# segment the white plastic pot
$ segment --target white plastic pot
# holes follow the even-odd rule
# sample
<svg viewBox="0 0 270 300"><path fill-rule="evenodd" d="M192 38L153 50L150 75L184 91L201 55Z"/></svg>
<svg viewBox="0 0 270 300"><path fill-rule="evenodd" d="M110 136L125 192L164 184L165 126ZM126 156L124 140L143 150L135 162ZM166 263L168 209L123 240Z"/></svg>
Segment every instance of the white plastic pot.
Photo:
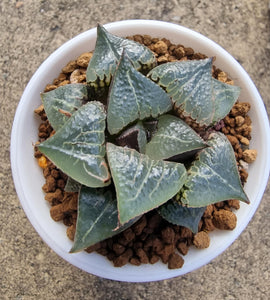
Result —
<svg viewBox="0 0 270 300"><path fill-rule="evenodd" d="M148 20L127 20L104 25L109 32L123 37L138 34L147 34L153 37L165 37L173 43L182 44L206 55L216 57L215 65L227 73L241 89L240 100L251 102L251 109L250 114L253 124L252 138L250 148L257 149L258 153L257 159L250 167L248 180L245 186L245 190L251 201L250 205L242 204L240 209L236 212L238 220L236 229L232 231L214 231L211 235L211 243L209 248L202 250L191 249L185 257L185 263L181 269L169 270L166 265L160 263L137 266L127 265L121 268L115 268L109 260L95 253L89 254L83 252L76 254L68 254L73 243L66 237L66 227L62 223L53 221L50 216L48 203L44 199L44 194L41 188L44 183L42 171L33 155L33 144L38 140L37 131L40 120L32 111L41 104L40 94L48 83L57 77L63 67L71 60L75 59L84 52L94 50L96 37L96 27L79 35L64 44L45 60L31 79L24 92L18 106L13 124L11 140L11 160L13 177L17 193L24 210L31 223L44 241L60 256L75 266L92 274L105 278L123 281L142 282L166 279L190 272L206 264L225 250L240 234L245 228L254 214L261 200L268 180L270 165L270 134L269 123L263 102L255 86L246 72L233 57L217 44L200 34L181 26L164 22Z"/></svg>

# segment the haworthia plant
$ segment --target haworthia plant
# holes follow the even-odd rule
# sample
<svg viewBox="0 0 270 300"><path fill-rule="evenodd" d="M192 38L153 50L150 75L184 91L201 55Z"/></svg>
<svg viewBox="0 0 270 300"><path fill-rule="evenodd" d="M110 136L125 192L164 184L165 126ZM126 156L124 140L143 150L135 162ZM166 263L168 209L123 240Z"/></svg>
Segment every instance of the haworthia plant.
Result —
<svg viewBox="0 0 270 300"><path fill-rule="evenodd" d="M133 68L130 60L125 51L124 51L119 63L119 65L114 75L110 90L108 97L108 113L107 118L108 130L110 134L117 134L127 125L136 120L142 120L149 117L156 117L172 109L172 103L170 98L163 89Z"/></svg>
<svg viewBox="0 0 270 300"><path fill-rule="evenodd" d="M144 69L149 70L156 65L156 60L154 54L146 47L138 43L131 40L125 39L109 33L103 26L99 25L97 27L97 39L94 53L92 59L91 59L87 69L86 76L87 82L95 87L107 85L108 86L115 71L119 60L124 48L133 65L139 71Z"/></svg>
<svg viewBox="0 0 270 300"><path fill-rule="evenodd" d="M133 41L113 35L99 25L97 29L96 47L86 72L87 84L70 84L41 95L48 120L55 130L55 134L38 146L39 150L69 177L66 184L65 191L79 192L78 216L76 227L75 242L70 252L77 252L118 233L131 225L143 214L156 208L161 216L169 222L190 228L195 233L198 229L198 224L207 205L229 199L238 199L248 203L248 199L241 185L233 149L225 136L220 133L213 133L206 142L175 114L175 109L182 111L183 115L190 117L210 132L214 130L212 126L226 116L239 96L240 88L220 82L212 78L212 59L165 63L157 67L154 54L147 48ZM92 92L94 86L96 95L102 94L102 100L106 106L97 101L93 101ZM183 164L177 163L180 155L189 171ZM197 151L196 159L189 157Z"/></svg>
<svg viewBox="0 0 270 300"><path fill-rule="evenodd" d="M171 97L176 107L181 109L184 115L190 117L202 126L208 126L215 123L226 116L237 99L239 95L240 89L237 87L218 82L212 78L212 58L207 58L207 59L187 61L175 62L163 64L151 70L147 76L164 88Z"/></svg>
<svg viewBox="0 0 270 300"><path fill-rule="evenodd" d="M158 120L157 129L153 136L151 140L146 146L146 154L150 157L154 159L165 159L187 152L204 148L206 144L200 136L189 126L182 120L178 117L171 115L162 115Z"/></svg>
<svg viewBox="0 0 270 300"><path fill-rule="evenodd" d="M124 230L136 222L139 218L136 218L128 223L118 228L118 217L117 202L111 191L103 188L97 189L82 186L79 193L78 212L74 244L70 252L72 253L80 251L101 241L117 234Z"/></svg>
<svg viewBox="0 0 270 300"><path fill-rule="evenodd" d="M198 155L198 159L194 161L188 171L188 177L180 193L182 197L180 199L183 205L191 207L202 207L214 203L230 199L237 199L249 204L249 200L243 189L240 179L233 149L226 136L221 133L212 133L208 141L209 147L202 150Z"/></svg>
<svg viewBox="0 0 270 300"><path fill-rule="evenodd" d="M40 151L44 154L60 169L69 176L80 183L90 187L100 187L108 185L110 182L110 174L106 162L104 158L105 154L105 148L104 144L105 140L105 136L104 132L105 128L105 122L106 116L103 105L98 102L94 101L86 104L79 108L59 130L51 137L38 146Z"/></svg>
<svg viewBox="0 0 270 300"><path fill-rule="evenodd" d="M198 231L198 226L202 216L203 216L206 207L193 208L191 207L186 207L180 204L180 203L173 199L167 202L163 205L158 208L158 211L161 216L169 222L173 224L183 226L189 228L192 232L197 233Z"/></svg>
<svg viewBox="0 0 270 300"><path fill-rule="evenodd" d="M108 159L117 195L119 215L119 220L122 225L131 219L155 208L166 202L178 192L184 183L186 176L186 168L181 164L173 162L166 162L162 160L151 160L147 155L141 154L132 149L116 146L108 142L106 146Z"/></svg>
<svg viewBox="0 0 270 300"><path fill-rule="evenodd" d="M58 130L68 119L77 109L88 101L88 95L87 86L84 84L68 84L46 93L42 93L41 97L47 117L54 130Z"/></svg>

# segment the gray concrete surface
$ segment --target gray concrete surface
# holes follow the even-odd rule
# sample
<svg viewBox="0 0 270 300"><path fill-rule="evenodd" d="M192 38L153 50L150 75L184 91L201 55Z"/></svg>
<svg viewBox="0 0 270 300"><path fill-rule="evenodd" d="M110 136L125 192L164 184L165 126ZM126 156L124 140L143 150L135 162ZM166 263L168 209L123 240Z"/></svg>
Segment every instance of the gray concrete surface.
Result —
<svg viewBox="0 0 270 300"><path fill-rule="evenodd" d="M14 189L9 162L9 140L14 113L26 84L43 60L61 44L81 32L93 27L99 22L104 24L115 20L142 18L164 20L180 24L200 32L217 42L232 54L243 66L254 81L270 111L270 25L268 0L241 0L237 1L227 0L148 0L136 1L126 0L118 1L110 0L96 1L77 0L72 1L48 0L37 1L33 0L16 1L12 0L0 0L0 86L1 116L0 189L0 299L7 299L225 299L270 299L270 232L268 227L270 223L270 191L268 186L261 204L253 219L238 240L225 252L206 266L194 272L178 278L157 282L140 284L115 282L90 275L70 265L55 254L39 237L24 214Z"/></svg>

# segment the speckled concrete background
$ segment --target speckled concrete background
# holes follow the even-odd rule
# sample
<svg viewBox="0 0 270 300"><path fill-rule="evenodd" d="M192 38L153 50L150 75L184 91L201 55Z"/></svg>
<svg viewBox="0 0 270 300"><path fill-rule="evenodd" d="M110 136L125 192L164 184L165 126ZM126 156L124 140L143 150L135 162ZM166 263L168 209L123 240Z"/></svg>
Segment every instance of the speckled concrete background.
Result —
<svg viewBox="0 0 270 300"><path fill-rule="evenodd" d="M99 22L103 24L118 20L139 18L164 20L180 24L200 32L217 42L232 54L243 66L254 81L270 111L270 25L268 0L167 0L117 1L111 0L95 1L77 0L72 1L48 0L37 1L33 0L16 1L12 0L0 0L0 61L1 71L0 78L1 124L0 181L0 214L1 218L0 233L0 299L7 299L270 299L270 293L270 233L269 229L270 219L270 195L269 184L260 206L253 219L238 240L225 252L206 266L192 273L178 278L157 282L140 284L115 282L90 275L70 265L55 254L39 237L24 214L14 189L9 162L9 139L14 113L25 86L37 68L46 57L64 42L81 32L95 26Z"/></svg>

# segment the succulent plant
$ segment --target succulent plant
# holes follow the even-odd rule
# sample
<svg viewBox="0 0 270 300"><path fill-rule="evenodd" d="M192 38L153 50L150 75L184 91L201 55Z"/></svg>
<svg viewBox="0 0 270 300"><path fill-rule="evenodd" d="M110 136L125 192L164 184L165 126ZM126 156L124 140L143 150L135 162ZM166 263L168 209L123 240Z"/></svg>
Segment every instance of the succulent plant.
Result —
<svg viewBox="0 0 270 300"><path fill-rule="evenodd" d="M196 232L201 218L207 205L229 199L238 199L248 204L249 200L242 187L233 150L230 143L222 133L213 131L213 126L228 114L240 93L239 87L225 84L212 78L212 58L198 60L167 63L157 66L155 57L149 49L133 41L112 35L103 26L98 26L96 47L87 69L87 84L69 84L41 95L42 100L48 119L56 133L39 145L38 149L69 177L64 190L79 192L78 211L75 239L71 252L77 252L114 235L129 227L148 211L157 209L160 215L171 223L185 226ZM206 131L211 132L205 140L176 114L176 110L181 110L182 114L189 117Z"/></svg>

